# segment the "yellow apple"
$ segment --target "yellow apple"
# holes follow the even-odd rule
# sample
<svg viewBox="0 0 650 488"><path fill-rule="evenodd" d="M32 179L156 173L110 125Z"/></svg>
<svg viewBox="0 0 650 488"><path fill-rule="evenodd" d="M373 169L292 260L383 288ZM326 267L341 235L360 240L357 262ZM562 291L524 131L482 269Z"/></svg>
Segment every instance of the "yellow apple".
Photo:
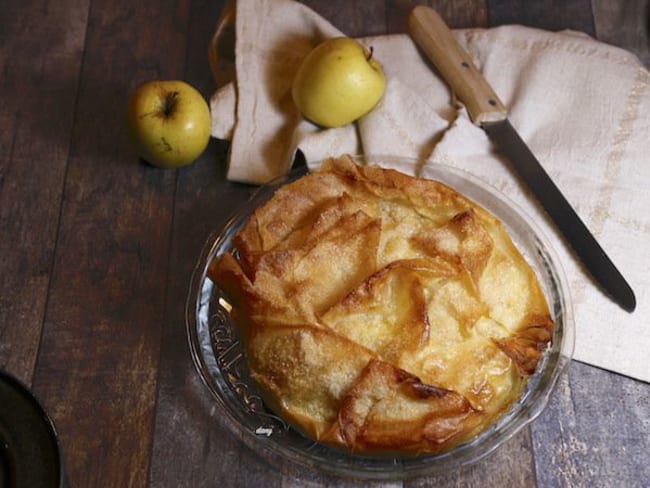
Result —
<svg viewBox="0 0 650 488"><path fill-rule="evenodd" d="M130 97L128 107L128 117L131 133L137 145L140 156L150 164L164 168L172 168L190 164L202 154L209 142L211 126L210 112L206 100L195 88L183 81L172 80L168 81L150 81L139 86Z"/></svg>
<svg viewBox="0 0 650 488"><path fill-rule="evenodd" d="M346 37L339 37L326 40L318 45L306 56L298 70L292 84L292 97L297 107L306 118L319 125L326 127L339 127L355 121L373 109L385 93L386 79L380 63L373 57L371 52L354 39Z"/></svg>

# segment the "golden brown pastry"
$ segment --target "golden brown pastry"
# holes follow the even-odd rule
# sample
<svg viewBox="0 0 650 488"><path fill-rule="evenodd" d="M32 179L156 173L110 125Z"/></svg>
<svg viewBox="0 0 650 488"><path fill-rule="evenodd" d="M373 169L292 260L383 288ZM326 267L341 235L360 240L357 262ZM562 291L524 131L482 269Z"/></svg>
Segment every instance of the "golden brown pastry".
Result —
<svg viewBox="0 0 650 488"><path fill-rule="evenodd" d="M396 171L370 166L358 166L348 157L328 160L321 169L279 189L272 199L256 211L234 241L236 253L226 253L212 263L208 272L232 301L236 320L243 327L247 354L253 378L261 386L267 405L310 437L358 452L384 451L441 452L471 438L496 421L517 400L551 338L554 325L535 274L517 250L498 219L462 195L439 182L407 176Z"/></svg>

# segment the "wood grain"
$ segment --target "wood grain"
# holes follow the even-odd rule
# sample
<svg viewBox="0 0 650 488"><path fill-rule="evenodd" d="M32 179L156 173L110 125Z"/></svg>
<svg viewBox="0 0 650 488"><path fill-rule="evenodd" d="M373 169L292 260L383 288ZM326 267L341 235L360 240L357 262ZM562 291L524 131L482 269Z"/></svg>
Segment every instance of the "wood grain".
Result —
<svg viewBox="0 0 650 488"><path fill-rule="evenodd" d="M369 0L361 2L334 2L319 0L302 0L301 3L303 3L329 21L345 35L353 37L367 36L384 34L386 31L386 6L387 2L383 0Z"/></svg>
<svg viewBox="0 0 650 488"><path fill-rule="evenodd" d="M78 74L82 60L89 1L66 0L59 2L12 2L3 6L0 18L0 100L0 234L0 368L8 371L27 384L31 383L33 370L36 362L56 241L61 198L63 190L78 83Z"/></svg>
<svg viewBox="0 0 650 488"><path fill-rule="evenodd" d="M630 51L637 55L646 68L650 68L650 3L646 0L631 0L624 2L613 2L609 0L592 0L592 7L594 16L595 30L598 39Z"/></svg>
<svg viewBox="0 0 650 488"><path fill-rule="evenodd" d="M532 427L537 482L540 487L565 487L616 486L637 487L646 486L647 468L638 453L646 452L650 436L650 406L648 385L579 363L573 363L568 377L563 378L557 392L551 399L549 407ZM523 2L519 3L489 1L490 23L494 25L511 23L515 17L528 26L554 30L569 28L595 35L602 41L629 45L622 35L615 32L637 32L636 41L640 38L639 20L630 11L640 12L641 7L624 2L594 2L594 20L590 20L592 7L582 2L569 2L553 6L551 2ZM599 38L602 33L609 33L609 39ZM621 19L627 24L621 29Z"/></svg>
<svg viewBox="0 0 650 488"><path fill-rule="evenodd" d="M408 17L412 9L418 5L424 5L433 8L445 21L450 28L455 29L482 27L486 27L488 22L487 15L487 2L484 0L457 0L453 1L443 0L398 0L387 2L387 9L388 15L386 32L391 33L408 33Z"/></svg>
<svg viewBox="0 0 650 488"><path fill-rule="evenodd" d="M174 196L175 172L164 172L141 163L134 153L124 124L126 97L136 84L146 79L182 74L186 52L189 3L108 1L95 0L90 10L74 125L71 132L71 146L54 265L39 358L33 386L54 418L64 449L66 471L72 487L104 486L108 487L145 486L148 474L162 321L167 284L169 244Z"/></svg>
<svg viewBox="0 0 650 488"><path fill-rule="evenodd" d="M123 120L126 97L141 82L155 78L186 78L208 98L217 84L232 79L232 61L225 60L215 81L207 61L207 45L225 0L110 0L25 1L4 3L0 13L0 360L0 366L31 385L57 424L70 488L102 487L357 487L366 486L389 487L646 487L650 474L650 386L575 361L540 418L476 466L426 478L380 483L343 479L256 456L225 428L214 403L192 365L185 334L184 307L191 273L205 238L248 198L254 187L224 181L228 143L214 140L195 165L175 171L164 171L142 164L134 153ZM576 29L634 52L649 66L648 3L643 0L582 0L525 2L521 0L372 0L367 2L340 0L303 0L347 35L362 36L406 32L406 18L415 4L432 5L452 28L483 27L515 23L553 30Z"/></svg>
<svg viewBox="0 0 650 488"><path fill-rule="evenodd" d="M569 369L569 374L563 377L555 394L551 398L549 406L532 428L539 486L550 487L614 487L645 488L650 477L650 467L646 461L650 447L650 387L646 384L580 363L574 362Z"/></svg>
<svg viewBox="0 0 650 488"><path fill-rule="evenodd" d="M553 31L570 29L586 33L593 36L595 32L590 0L573 0L569 1L557 0L543 0L534 2L523 0L488 0L488 17L490 26L494 26L510 24L518 24Z"/></svg>
<svg viewBox="0 0 650 488"><path fill-rule="evenodd" d="M177 171L177 178L164 317L161 323L162 337L154 434L149 486L155 487L252 486L280 486L281 475L252 453L242 448L239 439L223 427L213 400L192 364L185 329L185 298L188 294L191 275L202 248L211 233L222 227L235 209L240 208L255 188L225 181L227 149L227 142L213 140L201 158L191 166ZM193 1L187 36L190 46L208 46L216 20L225 2ZM216 84L207 68L207 50L193 49L188 51L184 70L176 74L198 88L207 99ZM225 64L220 79L226 79L230 68Z"/></svg>

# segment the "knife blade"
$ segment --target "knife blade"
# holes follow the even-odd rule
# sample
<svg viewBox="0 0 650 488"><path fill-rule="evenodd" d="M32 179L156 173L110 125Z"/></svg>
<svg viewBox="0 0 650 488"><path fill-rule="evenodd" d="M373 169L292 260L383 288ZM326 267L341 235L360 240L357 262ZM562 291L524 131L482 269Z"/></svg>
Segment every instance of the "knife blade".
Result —
<svg viewBox="0 0 650 488"><path fill-rule="evenodd" d="M547 173L534 155L509 122L507 109L474 64L470 56L456 40L452 32L435 10L424 6L417 6L411 12L408 22L410 35L436 68L459 99L465 106L472 121L481 127L507 158L515 171L537 199L596 282L611 299L629 313L635 310L636 300L633 290Z"/></svg>

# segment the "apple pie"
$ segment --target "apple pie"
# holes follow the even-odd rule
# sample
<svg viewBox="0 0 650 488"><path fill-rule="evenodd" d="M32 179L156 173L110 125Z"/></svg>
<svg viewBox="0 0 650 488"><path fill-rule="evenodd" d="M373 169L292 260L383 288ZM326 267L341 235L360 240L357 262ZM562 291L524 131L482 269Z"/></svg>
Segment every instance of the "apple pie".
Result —
<svg viewBox="0 0 650 488"><path fill-rule="evenodd" d="M211 262L208 273L232 302L234 318L242 329L250 373L262 391L267 406L305 434L319 441L357 452L438 453L474 437L498 420L521 396L529 378L552 337L554 323L536 275L511 240L503 224L489 212L445 184L369 165L359 167L348 155L326 161L320 169L280 188L268 202L256 210L234 240L234 249Z"/></svg>

